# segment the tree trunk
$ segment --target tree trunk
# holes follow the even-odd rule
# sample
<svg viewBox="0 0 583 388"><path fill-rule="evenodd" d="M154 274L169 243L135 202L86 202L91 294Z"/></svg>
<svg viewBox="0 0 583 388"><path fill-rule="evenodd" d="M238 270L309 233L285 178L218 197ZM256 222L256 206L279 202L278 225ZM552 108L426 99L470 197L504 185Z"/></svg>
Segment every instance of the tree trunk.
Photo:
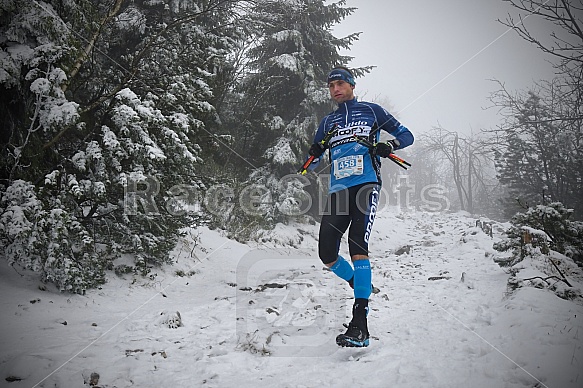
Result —
<svg viewBox="0 0 583 388"><path fill-rule="evenodd" d="M473 170L472 152L471 147L468 147L469 152L468 153L468 211L473 214L474 213L473 200L472 178Z"/></svg>
<svg viewBox="0 0 583 388"><path fill-rule="evenodd" d="M458 196L460 201L460 210L466 210L464 202L464 196L463 183L461 175L461 161L459 155L459 138L456 132L452 153L453 157L452 163L453 161L453 178L458 192Z"/></svg>
<svg viewBox="0 0 583 388"><path fill-rule="evenodd" d="M85 62L89 56L94 47L97 40L102 32L103 26L107 24L119 11L124 0L116 0L116 1L112 9L104 17L99 23L99 27L94 33L90 40L88 41L86 46L77 59L71 69L71 71L68 75L67 82L63 83L61 87L62 91L66 92L70 82L77 74L82 66Z"/></svg>

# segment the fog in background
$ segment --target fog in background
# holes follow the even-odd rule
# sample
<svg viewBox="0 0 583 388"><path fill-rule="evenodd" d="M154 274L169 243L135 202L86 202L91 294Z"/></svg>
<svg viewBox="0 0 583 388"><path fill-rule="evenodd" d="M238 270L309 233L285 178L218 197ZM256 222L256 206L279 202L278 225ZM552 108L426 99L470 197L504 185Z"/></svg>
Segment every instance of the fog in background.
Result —
<svg viewBox="0 0 583 388"><path fill-rule="evenodd" d="M516 33L497 21L506 19L509 13L518 20L516 11L501 1L463 0L445 0L441 1L417 0L408 2L365 0L348 0L347 6L359 8L333 29L339 38L356 31L361 31L360 39L354 43L351 50L342 53L354 57L349 67L372 65L378 66L364 77L357 79L356 95L361 99L378 102L385 106L416 134L424 132L435 126L440 125L450 131L463 132L495 127L501 120L496 109L484 109L492 105L488 99L489 95L500 87L491 79L499 79L509 90L526 90L542 79L550 80L555 75L548 56L521 38ZM543 24L538 17L523 19L526 26L540 37L550 36L549 24Z"/></svg>

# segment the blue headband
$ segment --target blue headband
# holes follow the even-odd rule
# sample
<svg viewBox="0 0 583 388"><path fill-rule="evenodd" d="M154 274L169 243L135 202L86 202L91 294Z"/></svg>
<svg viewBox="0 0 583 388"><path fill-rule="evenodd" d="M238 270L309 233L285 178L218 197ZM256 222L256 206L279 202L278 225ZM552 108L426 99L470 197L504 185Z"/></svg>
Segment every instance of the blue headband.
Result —
<svg viewBox="0 0 583 388"><path fill-rule="evenodd" d="M338 80L342 80L348 83L353 86L355 86L355 81L353 76L347 71L343 69L334 69L329 73L328 78L328 84L332 81Z"/></svg>

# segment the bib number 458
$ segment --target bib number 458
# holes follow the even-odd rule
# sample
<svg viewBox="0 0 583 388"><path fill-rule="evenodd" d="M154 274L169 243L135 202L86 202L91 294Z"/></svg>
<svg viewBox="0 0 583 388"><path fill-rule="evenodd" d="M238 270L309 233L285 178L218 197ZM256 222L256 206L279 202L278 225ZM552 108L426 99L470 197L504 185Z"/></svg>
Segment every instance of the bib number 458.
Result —
<svg viewBox="0 0 583 388"><path fill-rule="evenodd" d="M363 155L351 155L339 159L334 162L334 174L337 179L341 179L353 175L359 175L363 174Z"/></svg>

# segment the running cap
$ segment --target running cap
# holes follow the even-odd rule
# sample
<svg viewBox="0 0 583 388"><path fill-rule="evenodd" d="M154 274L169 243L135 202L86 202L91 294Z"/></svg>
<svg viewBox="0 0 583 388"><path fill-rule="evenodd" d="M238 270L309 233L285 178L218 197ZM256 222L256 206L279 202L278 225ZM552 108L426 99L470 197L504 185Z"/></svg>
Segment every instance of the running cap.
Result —
<svg viewBox="0 0 583 388"><path fill-rule="evenodd" d="M329 73L328 78L328 83L329 83L336 80L342 80L348 83L353 86L355 86L355 81L353 76L349 71L342 68L335 68Z"/></svg>

